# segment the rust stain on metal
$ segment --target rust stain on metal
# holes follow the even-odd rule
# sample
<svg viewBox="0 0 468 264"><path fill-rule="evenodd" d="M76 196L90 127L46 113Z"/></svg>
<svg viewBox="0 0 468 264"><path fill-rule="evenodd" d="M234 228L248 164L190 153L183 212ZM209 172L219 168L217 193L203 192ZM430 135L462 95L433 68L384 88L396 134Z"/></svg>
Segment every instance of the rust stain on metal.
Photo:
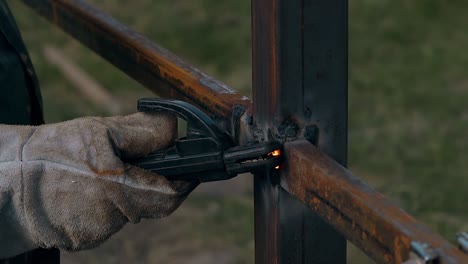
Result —
<svg viewBox="0 0 468 264"><path fill-rule="evenodd" d="M277 29L276 25L277 21L276 7L277 1L263 0L252 0L252 42L253 72L252 76L253 80L253 99L254 103L252 110L255 115L255 120L253 121L257 127L254 132L255 138L261 141L268 140L267 131L268 125L272 123L272 116L277 106L277 95L279 91L279 83L277 79L278 64L276 40ZM255 174L254 185L255 225L255 263L278 263L280 256L279 240L281 236L279 216L280 188L278 181L279 177L278 173L269 173L265 172Z"/></svg>
<svg viewBox="0 0 468 264"><path fill-rule="evenodd" d="M295 141L285 145L289 171L285 179L288 191L317 212L322 218L333 226L376 261L380 263L400 263L409 258L410 241L425 241L440 254L440 263L468 263L468 257L464 255L455 247L417 221L382 195L371 188L352 174L346 169L330 158L322 153L311 144L306 141Z"/></svg>
<svg viewBox="0 0 468 264"><path fill-rule="evenodd" d="M247 109L251 102L221 82L211 77L192 66L184 62L178 57L141 35L118 22L110 16L81 0L72 1L60 0L22 0L28 5L55 24L90 48L142 84L159 95L182 99L198 106L208 112L227 118L231 117L233 105L245 105Z"/></svg>
<svg viewBox="0 0 468 264"><path fill-rule="evenodd" d="M278 30L276 26L278 19L277 8L277 1L253 0L252 5L252 33L253 42L252 51L254 55L253 66L253 82L254 86L253 93L253 99L256 103L254 106L254 110L257 120L263 122L267 119L269 115L275 112L278 104L278 92L280 91L278 51L278 42L277 38Z"/></svg>
<svg viewBox="0 0 468 264"><path fill-rule="evenodd" d="M268 49L271 60L270 77L271 75L271 87L265 87L263 88L271 92L270 102L273 102L269 110L269 113L273 113L275 109L274 110L273 106L277 100L277 93L281 87L277 87L281 84L278 79L279 68L277 38L278 28L276 24L278 20L277 15L277 1L272 1L271 8L272 12L269 12L270 16L269 17L269 21L270 25L275 25L269 27L270 32L269 33L270 40L271 45ZM266 6L266 4L263 5Z"/></svg>

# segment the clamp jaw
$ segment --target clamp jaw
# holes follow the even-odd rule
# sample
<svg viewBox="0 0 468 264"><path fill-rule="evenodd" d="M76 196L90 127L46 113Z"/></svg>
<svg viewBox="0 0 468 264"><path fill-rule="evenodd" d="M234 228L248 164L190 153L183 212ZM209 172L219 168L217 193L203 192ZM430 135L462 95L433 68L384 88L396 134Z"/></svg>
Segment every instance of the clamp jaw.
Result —
<svg viewBox="0 0 468 264"><path fill-rule="evenodd" d="M167 149L153 153L141 159L129 162L132 164L166 177L171 180L196 180L203 182L227 180L241 173L277 168L281 162L282 145L278 142L254 143L243 146L235 146L231 137L219 129L208 115L192 105L182 101L166 99L148 98L138 100L138 112L165 112L173 114L187 122L187 133L185 137L176 139L174 145Z"/></svg>

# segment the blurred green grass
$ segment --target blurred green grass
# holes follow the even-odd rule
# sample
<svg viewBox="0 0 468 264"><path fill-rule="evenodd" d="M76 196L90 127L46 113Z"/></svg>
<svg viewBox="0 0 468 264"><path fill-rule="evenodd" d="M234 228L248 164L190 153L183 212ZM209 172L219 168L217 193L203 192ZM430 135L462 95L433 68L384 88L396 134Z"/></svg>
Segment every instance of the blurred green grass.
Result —
<svg viewBox="0 0 468 264"><path fill-rule="evenodd" d="M467 204L468 182L468 58L467 1L455 0L448 2L432 0L411 1L399 0L390 1L350 0L349 39L349 165L354 172L395 201L403 208L451 241L457 231L468 230L468 208ZM150 1L92 0L93 3L178 55L247 95L250 94L251 72L250 59L250 1L223 0L199 0L195 1L169 0ZM42 85L47 122L54 122L79 116L108 114L105 110L93 104L76 92L54 67L47 64L42 53L42 47L48 43L58 46L72 59L113 93L124 107L124 113L132 112L137 97L151 95L142 87L53 27L17 2L10 1L32 56ZM236 234L222 231L223 243L240 245L252 237L252 221L246 221ZM210 227L220 226L230 218L220 218L201 233L210 232ZM189 199L188 203L194 206L199 202ZM246 207L240 213L247 213L252 207Z"/></svg>
<svg viewBox="0 0 468 264"><path fill-rule="evenodd" d="M382 191L397 201L400 205L418 218L423 220L452 241L454 233L459 229L468 229L468 208L467 204L468 180L467 150L468 146L468 53L464 51L468 43L468 32L465 26L468 21L466 14L468 3L463 1L442 2L426 0L422 1L350 1L350 47L349 51L350 71L350 130L349 155L351 167L360 173Z"/></svg>

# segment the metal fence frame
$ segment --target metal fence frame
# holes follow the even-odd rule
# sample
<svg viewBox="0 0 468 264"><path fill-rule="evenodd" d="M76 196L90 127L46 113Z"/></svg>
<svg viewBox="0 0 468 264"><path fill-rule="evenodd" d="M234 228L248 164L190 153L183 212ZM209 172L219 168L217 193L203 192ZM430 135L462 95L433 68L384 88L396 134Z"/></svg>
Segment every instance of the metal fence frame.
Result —
<svg viewBox="0 0 468 264"><path fill-rule="evenodd" d="M438 257L437 263L468 263L468 256L417 221L382 195L375 191L346 169L347 135L347 0L296 0L252 0L253 64L253 101L183 61L168 51L120 23L105 13L81 0L21 0L26 4L152 91L163 97L178 98L196 105L212 116L221 128L232 134L240 144L253 140L279 139L285 142L286 164L280 173L269 171L254 176L256 263L346 263L346 238L379 263L401 263L410 258L410 253L416 253L423 257L432 254ZM428 245L418 250L418 245Z"/></svg>

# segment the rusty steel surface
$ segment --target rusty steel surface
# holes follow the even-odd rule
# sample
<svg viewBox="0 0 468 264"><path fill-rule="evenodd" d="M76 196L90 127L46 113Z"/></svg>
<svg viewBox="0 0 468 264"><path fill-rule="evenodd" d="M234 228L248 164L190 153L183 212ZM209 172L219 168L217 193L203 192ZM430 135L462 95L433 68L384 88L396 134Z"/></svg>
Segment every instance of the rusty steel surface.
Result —
<svg viewBox="0 0 468 264"><path fill-rule="evenodd" d="M260 128L257 134L264 139L267 132L271 114L276 111L274 103L277 102L277 98L278 84L275 79L275 69L277 65L276 61L277 57L275 43L275 21L274 6L277 1L252 0L252 23L253 83L254 121ZM255 248L255 263L270 263L275 264L280 263L278 243L280 238L278 233L279 225L279 174L268 171L269 172L255 174L254 181L254 226Z"/></svg>
<svg viewBox="0 0 468 264"><path fill-rule="evenodd" d="M234 105L250 106L250 100L221 82L211 77L183 61L175 55L117 21L110 16L82 0L21 0L26 4L71 35L134 79L161 96L182 99L198 106L206 111L230 119Z"/></svg>
<svg viewBox="0 0 468 264"><path fill-rule="evenodd" d="M303 137L316 131L319 136L317 142L320 149L344 165L346 161L347 135L347 0L313 1L264 0L252 0L253 74L253 118L254 134L259 141L279 140L283 142ZM280 186L281 177L270 172L255 174L254 185L256 263L321 263L338 264L346 262L346 239L325 222L314 212L293 197Z"/></svg>
<svg viewBox="0 0 468 264"><path fill-rule="evenodd" d="M284 145L288 161L286 177L284 183L289 192L306 204L324 219L372 258L379 263L401 263L409 258L410 242L414 241L429 244L430 248L434 249L440 257L440 263L468 263L468 256L464 254L454 246L427 228L394 204L384 196L371 188L344 168L306 141L296 141Z"/></svg>

